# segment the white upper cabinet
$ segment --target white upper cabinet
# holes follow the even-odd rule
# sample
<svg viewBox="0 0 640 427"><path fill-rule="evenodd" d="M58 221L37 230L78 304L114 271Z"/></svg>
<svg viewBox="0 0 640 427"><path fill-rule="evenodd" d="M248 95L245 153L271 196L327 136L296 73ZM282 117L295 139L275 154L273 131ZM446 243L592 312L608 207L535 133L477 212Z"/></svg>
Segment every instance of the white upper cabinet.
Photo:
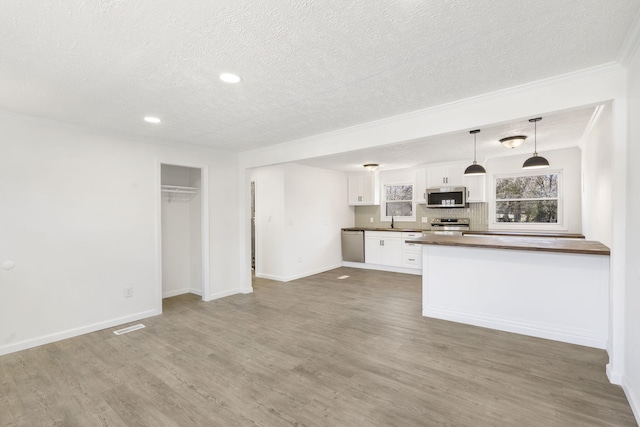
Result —
<svg viewBox="0 0 640 427"><path fill-rule="evenodd" d="M467 188L467 203L482 202L486 202L486 176L482 175L474 175L470 176L464 176L464 184Z"/></svg>
<svg viewBox="0 0 640 427"><path fill-rule="evenodd" d="M373 173L353 175L348 175L348 203L353 206L360 205L380 205L379 186L378 172L373 172Z"/></svg>
<svg viewBox="0 0 640 427"><path fill-rule="evenodd" d="M452 164L450 165L435 165L427 167L427 187L458 186L464 186L464 175L465 165Z"/></svg>

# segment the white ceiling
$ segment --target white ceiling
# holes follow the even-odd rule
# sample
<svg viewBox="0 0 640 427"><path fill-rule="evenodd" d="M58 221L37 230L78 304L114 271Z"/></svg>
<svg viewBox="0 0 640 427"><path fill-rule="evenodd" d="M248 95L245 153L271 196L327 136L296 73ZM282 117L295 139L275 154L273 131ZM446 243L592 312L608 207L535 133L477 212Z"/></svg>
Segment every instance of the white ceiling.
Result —
<svg viewBox="0 0 640 427"><path fill-rule="evenodd" d="M351 172L365 172L363 165L367 163L379 164L379 170L387 170L413 167L432 163L458 161L467 161L470 165L474 158L474 137L467 131L449 134L349 152L297 161L296 163L320 168ZM511 155L532 154L534 150L534 126L527 118L516 122L500 124L484 128L477 135L477 161L482 164L485 159ZM540 155L548 151L580 146L583 136L597 107L586 107L581 109L543 116L537 124L537 148ZM507 136L523 135L527 137L524 143L518 147L509 150L498 141Z"/></svg>
<svg viewBox="0 0 640 427"><path fill-rule="evenodd" d="M4 0L0 3L0 111L19 113L153 139L206 145L226 150L243 151L305 137L392 116L616 60L640 7L639 0L543 0L515 3L508 0L443 1L427 0L352 0L245 1L231 0L150 1L98 0L42 1ZM221 83L217 77L220 72L237 72L244 80L236 85ZM141 121L145 115L158 115L164 123L154 126ZM453 143L452 137L443 137L441 144Z"/></svg>

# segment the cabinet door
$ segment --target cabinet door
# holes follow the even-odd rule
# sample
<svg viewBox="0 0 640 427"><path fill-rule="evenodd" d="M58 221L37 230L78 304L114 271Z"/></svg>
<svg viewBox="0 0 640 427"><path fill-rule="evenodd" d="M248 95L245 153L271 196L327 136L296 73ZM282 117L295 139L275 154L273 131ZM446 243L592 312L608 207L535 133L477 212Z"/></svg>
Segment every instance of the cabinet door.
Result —
<svg viewBox="0 0 640 427"><path fill-rule="evenodd" d="M364 204L371 205L375 204L375 200L374 177L374 173L369 175L361 176L361 189L362 203Z"/></svg>
<svg viewBox="0 0 640 427"><path fill-rule="evenodd" d="M452 165L447 168L446 184L449 186L464 186L464 170L467 168L464 166Z"/></svg>
<svg viewBox="0 0 640 427"><path fill-rule="evenodd" d="M377 173L371 173L366 175L352 175L348 176L348 201L349 205L379 205L379 200L378 177Z"/></svg>
<svg viewBox="0 0 640 427"><path fill-rule="evenodd" d="M439 187L447 185L446 182L446 168L442 167L428 167L427 170L427 187Z"/></svg>
<svg viewBox="0 0 640 427"><path fill-rule="evenodd" d="M427 167L427 187L457 186L461 186L464 185L464 171L466 167L462 165L450 165L444 166Z"/></svg>
<svg viewBox="0 0 640 427"><path fill-rule="evenodd" d="M383 257L382 264L389 266L402 266L402 246L401 239L397 238L384 238Z"/></svg>
<svg viewBox="0 0 640 427"><path fill-rule="evenodd" d="M374 264L383 264L383 250L384 246L380 243L385 239L378 237L365 237L365 263Z"/></svg>
<svg viewBox="0 0 640 427"><path fill-rule="evenodd" d="M348 176L348 201L349 205L356 205L361 204L362 200L361 189L360 191L361 185L361 181L359 176Z"/></svg>
<svg viewBox="0 0 640 427"><path fill-rule="evenodd" d="M465 176L465 185L467 188L468 193L467 196L467 202L486 202L486 193L485 189L486 181L486 176Z"/></svg>
<svg viewBox="0 0 640 427"><path fill-rule="evenodd" d="M417 169L416 172L415 182L416 184L413 192L414 194L414 202L423 204L426 203L426 198L427 178L427 173L426 169Z"/></svg>

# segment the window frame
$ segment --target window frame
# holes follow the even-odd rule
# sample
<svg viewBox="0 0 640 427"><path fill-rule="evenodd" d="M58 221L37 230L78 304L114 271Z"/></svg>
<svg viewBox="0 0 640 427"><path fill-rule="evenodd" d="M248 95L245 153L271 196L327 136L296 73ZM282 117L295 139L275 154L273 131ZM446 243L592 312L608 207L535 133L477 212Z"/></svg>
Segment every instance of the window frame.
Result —
<svg viewBox="0 0 640 427"><path fill-rule="evenodd" d="M386 215L387 205L386 192L386 188L390 186L412 186L412 196L411 200L402 200L402 202L410 202L412 209L412 216L393 216L394 222L416 222L416 205L415 196L416 184L412 181L404 180L406 181L388 182L382 183L380 191L381 191L380 206L381 206L380 213L380 220L383 222L391 222L392 217ZM390 201L393 202L400 202L398 201Z"/></svg>
<svg viewBox="0 0 640 427"><path fill-rule="evenodd" d="M541 169L539 170L525 171L513 173L494 174L492 177L491 197L489 209L489 230L533 231L566 231L565 204L563 169ZM551 175L554 174L558 176L558 199L557 223L531 223L509 222L498 222L496 218L497 204L496 190L497 180L504 178L515 178L529 176ZM531 199L522 199L526 201Z"/></svg>

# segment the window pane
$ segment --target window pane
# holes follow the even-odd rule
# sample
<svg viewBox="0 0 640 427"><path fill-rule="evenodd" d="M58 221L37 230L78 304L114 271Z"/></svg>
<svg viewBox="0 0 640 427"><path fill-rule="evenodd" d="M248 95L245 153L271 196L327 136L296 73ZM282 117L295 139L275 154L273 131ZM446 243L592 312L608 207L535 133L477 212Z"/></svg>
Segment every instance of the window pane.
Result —
<svg viewBox="0 0 640 427"><path fill-rule="evenodd" d="M413 185L392 185L390 186L386 186L386 200L413 200Z"/></svg>
<svg viewBox="0 0 640 427"><path fill-rule="evenodd" d="M386 202L386 216L398 216L396 217L405 216L409 217L412 216L412 202Z"/></svg>
<svg viewBox="0 0 640 427"><path fill-rule="evenodd" d="M558 223L558 217L557 212L558 204L558 200L540 200L536 201L510 201L506 202L496 201L496 222L540 223Z"/></svg>
<svg viewBox="0 0 640 427"><path fill-rule="evenodd" d="M496 179L496 199L540 198L558 198L558 174L549 174L547 175L523 176L519 177L499 178Z"/></svg>

